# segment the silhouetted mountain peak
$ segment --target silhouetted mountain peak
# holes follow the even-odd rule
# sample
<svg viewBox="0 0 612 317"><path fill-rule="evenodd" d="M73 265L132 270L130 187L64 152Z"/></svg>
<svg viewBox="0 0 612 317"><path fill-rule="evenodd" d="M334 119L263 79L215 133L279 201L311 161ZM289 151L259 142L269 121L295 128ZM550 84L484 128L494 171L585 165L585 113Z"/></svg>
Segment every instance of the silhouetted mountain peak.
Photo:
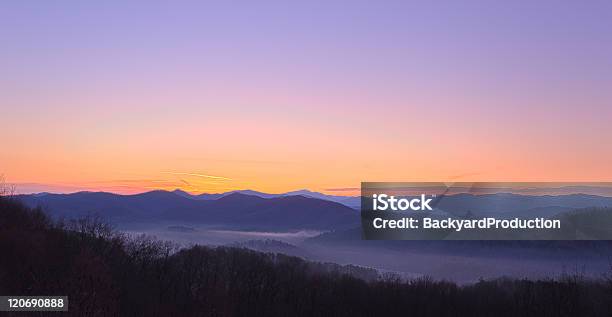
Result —
<svg viewBox="0 0 612 317"><path fill-rule="evenodd" d="M172 191L172 193L185 198L193 199L195 198L194 195L191 194L187 192L180 189L176 189Z"/></svg>
<svg viewBox="0 0 612 317"><path fill-rule="evenodd" d="M217 199L216 201L219 202L245 202L262 201L266 199L258 196L251 195L240 192L234 192Z"/></svg>
<svg viewBox="0 0 612 317"><path fill-rule="evenodd" d="M134 197L155 198L176 198L176 194L175 193L162 190L153 190L155 191L151 191L137 194L133 195L128 195Z"/></svg>

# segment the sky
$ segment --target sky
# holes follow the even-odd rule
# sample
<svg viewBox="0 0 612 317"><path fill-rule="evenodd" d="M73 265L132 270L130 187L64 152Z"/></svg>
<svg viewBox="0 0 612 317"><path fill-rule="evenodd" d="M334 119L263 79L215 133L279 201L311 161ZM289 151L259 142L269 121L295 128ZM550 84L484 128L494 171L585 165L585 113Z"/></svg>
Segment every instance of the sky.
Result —
<svg viewBox="0 0 612 317"><path fill-rule="evenodd" d="M338 1L102 1L3 1L0 5L0 175L20 192L99 190L126 193L178 188L195 193L250 189L276 193L305 188L332 194L353 194L363 181L612 181L612 1Z"/></svg>

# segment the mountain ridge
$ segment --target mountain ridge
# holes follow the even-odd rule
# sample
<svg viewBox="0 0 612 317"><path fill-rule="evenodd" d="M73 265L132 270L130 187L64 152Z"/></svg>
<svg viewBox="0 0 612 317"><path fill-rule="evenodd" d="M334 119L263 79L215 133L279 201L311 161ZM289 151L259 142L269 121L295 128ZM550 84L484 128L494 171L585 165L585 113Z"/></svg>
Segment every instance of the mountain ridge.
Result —
<svg viewBox="0 0 612 317"><path fill-rule="evenodd" d="M145 222L150 223L162 222L193 223L203 225L219 225L225 227L276 230L287 230L310 229L323 230L357 224L359 220L357 211L344 205L334 202L299 196L288 196L265 198L239 193L232 193L214 200L204 200L190 199L173 192L163 191L151 191L143 193L130 195L123 195L101 192L80 192L68 194L28 195L20 195L14 196L32 208L39 206L54 218L74 219L96 214L116 224Z"/></svg>

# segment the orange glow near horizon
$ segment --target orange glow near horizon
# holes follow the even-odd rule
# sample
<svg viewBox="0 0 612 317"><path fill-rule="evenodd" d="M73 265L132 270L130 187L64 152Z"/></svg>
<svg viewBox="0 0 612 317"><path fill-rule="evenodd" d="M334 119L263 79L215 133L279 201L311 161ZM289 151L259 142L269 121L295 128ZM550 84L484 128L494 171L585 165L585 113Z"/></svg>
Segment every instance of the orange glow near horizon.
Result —
<svg viewBox="0 0 612 317"><path fill-rule="evenodd" d="M82 112L77 122L49 121L43 127L28 129L13 126L20 134L4 141L4 149L12 149L0 158L1 174L21 192L44 191L75 191L86 190L134 193L157 189L172 190L177 188L193 193L216 193L239 189L250 189L273 193L285 192L304 188L331 194L353 195L357 192L346 189L358 188L361 181L608 181L612 178L608 158L612 156L612 150L583 132L557 129L543 135L528 136L529 126L522 131L510 131L474 120L468 130L452 124L437 126L432 132L425 126L403 126L392 117L388 121L392 124L377 126L370 131L361 130L362 124L348 125L337 116L330 122L284 117L260 118L256 121L243 118L210 118L200 125L197 119L186 117L165 120L161 123L130 119L121 126L109 127L108 122L98 121L98 116ZM157 123L165 128L158 130Z"/></svg>
<svg viewBox="0 0 612 317"><path fill-rule="evenodd" d="M367 119L353 116L350 125L346 116L327 114L330 122L322 122L317 118L292 117L290 112L283 116L260 116L256 118L196 115L162 119L128 118L121 124L101 120L99 115L81 111L73 121L47 119L40 127L22 128L17 121L8 129L16 134L4 141L0 163L0 172L8 183L16 184L19 192L88 190L133 193L157 189L172 190L177 188L194 193L216 193L239 189L250 189L273 193L285 192L304 188L331 194L352 195L357 193L346 189L357 188L362 181L611 181L612 176L608 158L612 157L612 149L603 142L607 137L603 134L592 134L586 131L547 127L548 131L541 132L525 124L524 129L507 130L513 123L493 121L495 117L484 118L462 128L464 118L454 118L457 122L439 120L433 129L419 124L404 127L399 118L387 118L386 124L374 125L370 131L357 121Z"/></svg>

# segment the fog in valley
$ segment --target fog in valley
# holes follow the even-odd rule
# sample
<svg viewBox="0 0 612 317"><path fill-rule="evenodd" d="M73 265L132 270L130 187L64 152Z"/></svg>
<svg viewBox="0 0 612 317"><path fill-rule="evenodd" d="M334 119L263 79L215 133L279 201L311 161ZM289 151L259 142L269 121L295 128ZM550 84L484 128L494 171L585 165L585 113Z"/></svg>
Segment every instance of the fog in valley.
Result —
<svg viewBox="0 0 612 317"><path fill-rule="evenodd" d="M428 276L463 283L471 283L483 279L503 277L526 278L536 278L559 277L565 274L577 274L596 278L607 272L612 262L612 254L608 253L607 242L599 242L589 243L589 250L581 250L578 240L576 248L537 248L516 246L510 241L499 241L492 245L483 244L478 241L371 241L354 240L349 245L321 243L316 238L326 232L309 230L270 232L225 229L174 223L167 223L158 225L144 224L117 227L121 231L131 235L146 235L173 242L180 246L185 247L196 244L218 246L237 246L264 252L280 253L297 256L311 261L330 262L341 264L352 264L376 269L380 274L393 273L405 278Z"/></svg>

